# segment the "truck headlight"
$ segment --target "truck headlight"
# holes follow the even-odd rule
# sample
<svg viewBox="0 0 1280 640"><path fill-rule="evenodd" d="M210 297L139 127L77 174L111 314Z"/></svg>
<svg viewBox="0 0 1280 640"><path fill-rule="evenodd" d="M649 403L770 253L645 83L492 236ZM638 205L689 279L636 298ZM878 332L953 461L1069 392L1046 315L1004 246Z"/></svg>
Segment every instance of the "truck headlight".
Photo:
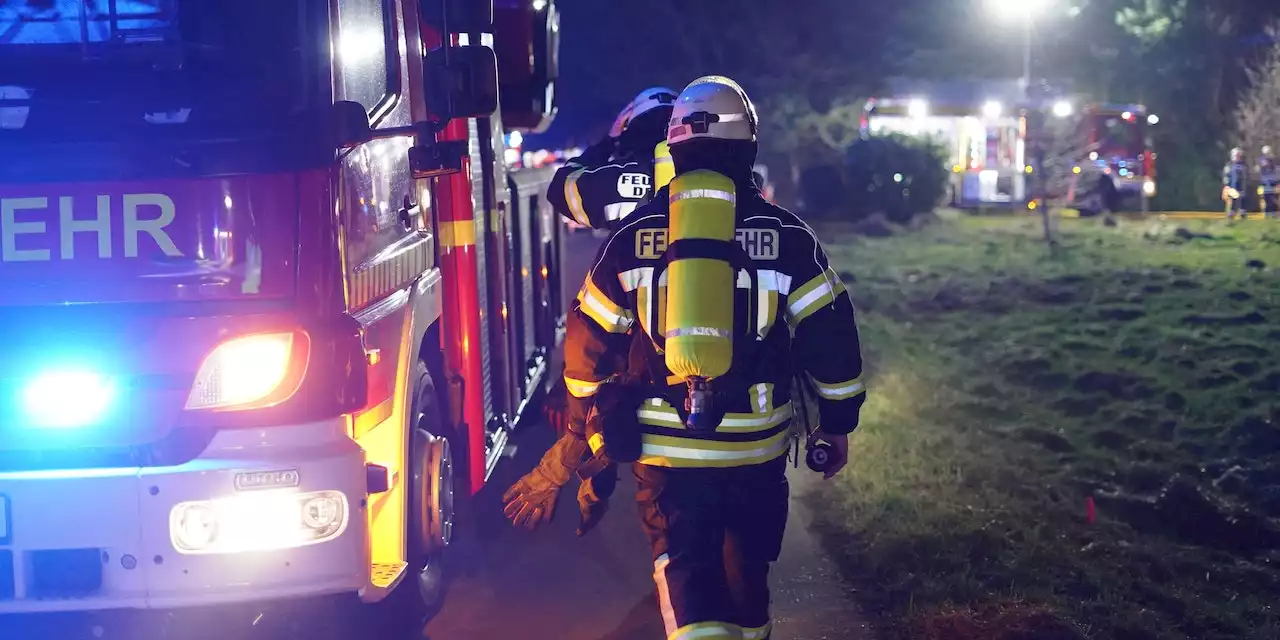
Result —
<svg viewBox="0 0 1280 640"><path fill-rule="evenodd" d="M309 342L306 334L300 331L260 334L238 337L221 343L205 358L194 380L186 405L188 410L229 409L242 409L270 406L286 399L295 392L306 368L309 354Z"/></svg>
<svg viewBox="0 0 1280 640"><path fill-rule="evenodd" d="M341 536L349 521L349 506L345 495L336 491L298 492L291 490L270 490L213 500L184 502L174 506L170 515L170 536L174 549L183 554L221 554L294 548L325 542Z"/></svg>

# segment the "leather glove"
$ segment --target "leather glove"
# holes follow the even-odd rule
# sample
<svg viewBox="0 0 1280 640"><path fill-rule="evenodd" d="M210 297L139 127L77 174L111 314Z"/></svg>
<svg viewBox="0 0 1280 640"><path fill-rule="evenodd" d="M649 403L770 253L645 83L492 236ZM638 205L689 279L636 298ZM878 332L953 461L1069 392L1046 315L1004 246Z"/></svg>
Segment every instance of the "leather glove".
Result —
<svg viewBox="0 0 1280 640"><path fill-rule="evenodd" d="M607 512L609 499L615 489L618 476L617 465L611 464L592 477L583 480L579 488L577 496L581 519L577 532L577 536L583 536L596 526Z"/></svg>
<svg viewBox="0 0 1280 640"><path fill-rule="evenodd" d="M564 435L567 430L567 412L568 392L562 377L557 384L549 391L543 406L543 412L550 425L555 431L558 437Z"/></svg>
<svg viewBox="0 0 1280 640"><path fill-rule="evenodd" d="M523 526L531 531L552 519L559 492L583 461L589 450L586 441L568 432L558 440L544 455L539 465L511 486L503 495L504 515L517 527Z"/></svg>

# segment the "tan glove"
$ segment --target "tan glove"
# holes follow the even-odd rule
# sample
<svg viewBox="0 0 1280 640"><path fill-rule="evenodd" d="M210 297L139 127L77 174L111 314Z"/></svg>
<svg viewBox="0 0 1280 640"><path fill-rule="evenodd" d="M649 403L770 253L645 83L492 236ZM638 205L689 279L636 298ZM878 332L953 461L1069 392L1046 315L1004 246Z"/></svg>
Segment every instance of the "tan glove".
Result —
<svg viewBox="0 0 1280 640"><path fill-rule="evenodd" d="M510 487L503 495L504 515L517 527L523 526L531 531L552 519L559 492L583 461L589 449L585 441L571 433L565 433L544 455L539 465Z"/></svg>

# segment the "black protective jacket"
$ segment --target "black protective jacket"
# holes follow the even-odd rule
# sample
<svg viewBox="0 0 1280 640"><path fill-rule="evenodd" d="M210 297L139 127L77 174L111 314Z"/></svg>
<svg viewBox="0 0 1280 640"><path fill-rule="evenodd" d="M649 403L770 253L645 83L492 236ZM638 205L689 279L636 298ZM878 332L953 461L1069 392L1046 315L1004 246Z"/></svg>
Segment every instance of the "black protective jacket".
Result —
<svg viewBox="0 0 1280 640"><path fill-rule="evenodd" d="M556 211L580 224L596 229L613 228L623 218L652 196L654 166L653 149L644 150L616 149L611 139L587 149L582 155L569 161L555 173L548 190L548 198Z"/></svg>
<svg viewBox="0 0 1280 640"><path fill-rule="evenodd" d="M665 303L665 289L660 273L668 223L668 189L659 190L652 201L633 212L601 248L568 321L565 382L570 392L568 423L571 430L583 434L585 420L603 383L612 381L643 382L645 399L637 412L641 435L639 463L672 467L730 467L764 463L784 454L790 445L793 380L797 375L816 391L821 428L832 435L853 432L865 397L859 339L850 298L839 276L832 270L814 231L795 215L764 200L750 183L737 185L737 237L755 269L755 278L739 279L734 308L749 309L746 296L755 296L758 310L756 343L735 347L734 362L723 402L727 414L715 431L697 434L686 430L679 415L687 384L671 375L648 337L663 320L654 310ZM750 326L737 318L734 326Z"/></svg>

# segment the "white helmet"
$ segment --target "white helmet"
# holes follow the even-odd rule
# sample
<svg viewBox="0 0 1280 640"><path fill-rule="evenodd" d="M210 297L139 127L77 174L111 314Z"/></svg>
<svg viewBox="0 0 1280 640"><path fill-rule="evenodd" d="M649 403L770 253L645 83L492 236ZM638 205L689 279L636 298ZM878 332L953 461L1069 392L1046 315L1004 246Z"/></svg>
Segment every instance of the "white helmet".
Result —
<svg viewBox="0 0 1280 640"><path fill-rule="evenodd" d="M668 130L667 141L670 147L699 138L756 142L758 121L754 106L742 88L731 79L721 76L705 76L694 81L681 92L676 102Z"/></svg>
<svg viewBox="0 0 1280 640"><path fill-rule="evenodd" d="M632 120L654 109L671 105L675 102L677 95L675 90L664 87L651 87L639 93L620 113L611 128L609 135L612 138L617 138L624 132Z"/></svg>
<svg viewBox="0 0 1280 640"><path fill-rule="evenodd" d="M1261 150L1262 155L1270 156L1272 153L1272 147L1269 145L1264 145Z"/></svg>

